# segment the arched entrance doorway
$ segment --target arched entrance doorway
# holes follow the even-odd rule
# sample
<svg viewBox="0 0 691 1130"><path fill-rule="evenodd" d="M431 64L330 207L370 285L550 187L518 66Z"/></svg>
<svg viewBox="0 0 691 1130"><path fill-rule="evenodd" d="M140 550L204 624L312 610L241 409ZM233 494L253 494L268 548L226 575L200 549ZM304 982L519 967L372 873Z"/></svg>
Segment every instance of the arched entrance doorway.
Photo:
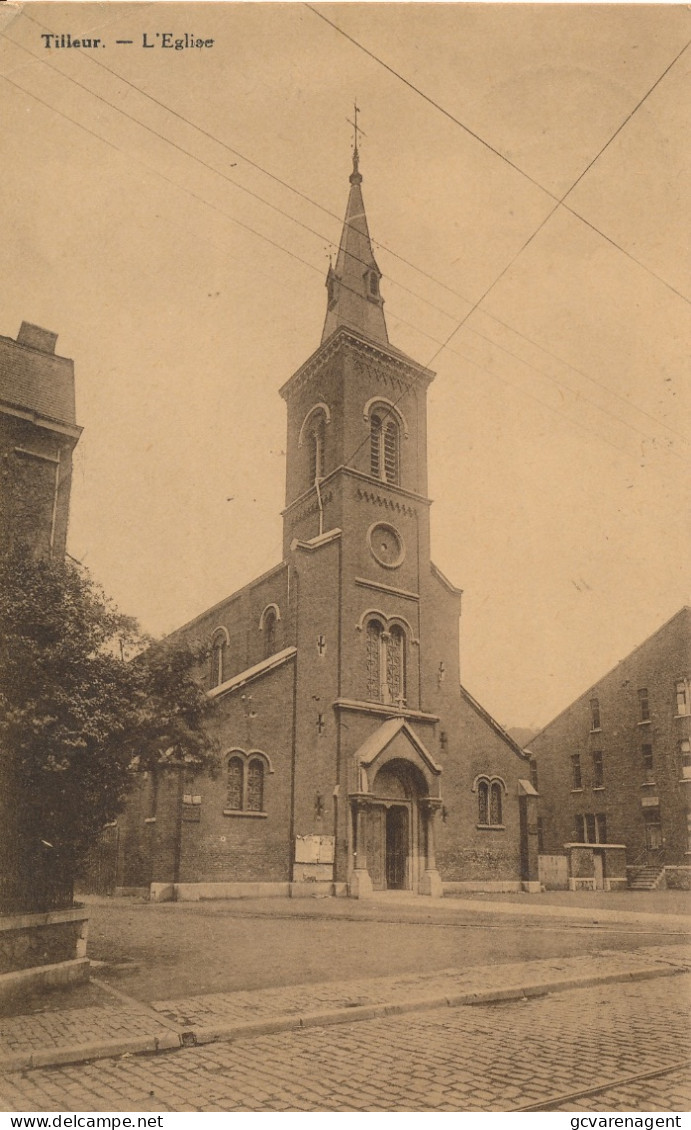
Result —
<svg viewBox="0 0 691 1130"><path fill-rule="evenodd" d="M420 824L419 800L428 793L424 776L417 767L403 760L395 760L387 763L378 771L373 781L367 821L367 859L373 890L394 890L417 889L420 872L424 864L419 855L424 851L424 838Z"/></svg>

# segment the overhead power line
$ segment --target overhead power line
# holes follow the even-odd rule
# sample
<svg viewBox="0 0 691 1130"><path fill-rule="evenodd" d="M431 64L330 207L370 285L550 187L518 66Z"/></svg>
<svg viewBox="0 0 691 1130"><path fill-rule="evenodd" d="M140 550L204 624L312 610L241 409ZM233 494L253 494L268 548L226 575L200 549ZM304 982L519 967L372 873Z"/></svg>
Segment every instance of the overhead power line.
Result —
<svg viewBox="0 0 691 1130"><path fill-rule="evenodd" d="M184 191L193 198L216 211L247 232L286 254L311 270L321 274L320 269L268 236L233 216L223 209L213 204L200 195L181 185L176 181L155 169L145 162L139 161L143 166L150 169L158 176L166 182ZM618 423L641 435L652 443L656 442L654 438L633 425L603 408L568 386L558 381L549 374L533 365L528 361L513 353L492 339L476 331L473 331L496 347L542 375L559 387L565 389L573 395L579 397L596 409L604 414L609 416ZM123 148L105 138L102 134L92 130L65 113L56 109L53 105L14 82L6 76L2 76L12 86L25 93L64 118L119 152L126 153ZM415 331L422 334L441 346L435 355L448 346L449 338L444 342L440 342L435 337L391 310L391 316ZM493 371L479 365L475 359L455 350L450 350L479 368L500 380L505 379L500 377ZM125 114L125 116L153 133L165 142L170 140L129 114ZM86 87L51 65L50 69L55 70L63 77L71 81L89 93L94 93ZM124 113L100 95L95 95L99 100L104 102L119 112ZM528 393L530 397L550 410L557 411L553 409L538 398ZM200 162L213 171L218 172L212 166L208 166L205 162ZM674 451L669 452L676 458L681 458ZM183 150L188 155L197 160L195 155ZM617 450L622 451L624 450L610 443ZM602 439L599 433L591 433ZM170 142L177 148L181 148L175 143ZM28 54L34 54L23 47ZM223 174L219 173L224 179L228 179ZM556 412L563 416L567 414ZM512 387L511 383L504 381ZM591 431L586 428L581 430Z"/></svg>
<svg viewBox="0 0 691 1130"><path fill-rule="evenodd" d="M139 158L135 158L139 164L153 172L156 176L204 205L209 207L245 230L285 253L312 271L321 274L320 269L263 234L250 227L196 193L155 169ZM542 400L534 394L518 388L505 378L452 347L447 347L448 351L474 365L477 369L506 384L520 395L526 395L547 410L568 420L571 424L592 437L597 439L630 458L636 459L631 453L615 444L610 440ZM119 153L129 156L123 148L59 109L45 99L23 87L3 74L4 81L56 114ZM433 336L392 312L392 317L434 341ZM367 436L351 455L345 465L349 465L367 440ZM659 448L676 458L680 458L673 450ZM403 396L413 385L406 385ZM400 402L400 396L393 407ZM656 440L649 438L653 445Z"/></svg>
<svg viewBox="0 0 691 1130"><path fill-rule="evenodd" d="M135 91L176 118L188 125L202 135L219 145L280 185L336 220L340 220L339 216L299 190L254 161L201 126L182 115L167 104L156 98L96 58L89 52L79 50L92 63L98 66ZM195 154L154 130L139 119L126 113L90 88L79 83L59 68L55 67L46 60L36 55L27 48L5 35L7 40L20 48L57 73L80 86L95 97L100 99L117 111L151 132L160 139L171 144L187 155L226 180L240 190L253 197L265 205L319 238L330 242L328 236L317 231L267 200L201 159ZM483 314L525 340L551 357L594 384L605 392L619 400L629 408L639 412L660 426L683 439L686 444L688 439L680 432L626 398L621 396L593 377L574 366L569 362L547 349L519 330L484 309ZM383 244L374 241L376 246L390 254L399 261L410 267L431 281L470 304L471 308L465 316L461 324L465 325L478 307L482 299L475 303L471 300L411 262L392 249ZM392 277L388 276L392 283L444 315L452 320L452 315L431 301ZM493 339L468 325L469 331L488 341L505 352L510 352ZM525 364L529 365L548 379L552 379L548 373L522 358L517 358ZM47 25L37 20L24 11L23 16L39 27L49 28ZM616 132L618 133L635 111L634 109L627 117ZM589 163L589 169L604 150L605 146L595 158ZM664 73L657 81L656 86L664 76ZM579 180L585 175L586 170L580 175ZM321 15L316 9L312 9L316 14ZM612 137L605 145L611 144ZM569 192L574 188L577 181L572 186ZM340 30L334 23L335 30ZM351 36L346 36L354 42ZM674 64L675 59L667 70Z"/></svg>

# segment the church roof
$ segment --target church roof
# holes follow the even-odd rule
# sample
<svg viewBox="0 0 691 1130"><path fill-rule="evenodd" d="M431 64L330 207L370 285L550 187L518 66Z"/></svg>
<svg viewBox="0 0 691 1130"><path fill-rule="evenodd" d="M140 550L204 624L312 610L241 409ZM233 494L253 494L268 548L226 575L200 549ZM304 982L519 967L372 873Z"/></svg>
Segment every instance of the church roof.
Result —
<svg viewBox="0 0 691 1130"><path fill-rule="evenodd" d="M388 337L379 287L381 273L377 265L371 244L361 187L362 177L359 171L359 159L357 145L353 153L353 171L350 176L350 189L341 239L335 267L330 266L326 282L328 293L328 304L322 339L323 344L341 325L360 332L373 341L388 345Z"/></svg>

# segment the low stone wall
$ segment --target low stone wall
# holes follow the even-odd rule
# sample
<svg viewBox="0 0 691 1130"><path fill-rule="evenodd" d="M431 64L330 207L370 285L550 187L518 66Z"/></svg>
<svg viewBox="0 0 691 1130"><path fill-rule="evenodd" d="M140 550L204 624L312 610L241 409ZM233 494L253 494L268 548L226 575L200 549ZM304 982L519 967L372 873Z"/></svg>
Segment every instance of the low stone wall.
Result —
<svg viewBox="0 0 691 1130"><path fill-rule="evenodd" d="M81 906L66 909L37 913L28 913L0 916L0 1000L6 1000L21 992L45 984L56 984L88 979L89 962L86 958L86 946L88 926L88 912Z"/></svg>
<svg viewBox="0 0 691 1130"><path fill-rule="evenodd" d="M680 890L691 890L691 866L682 866L667 865L665 868L665 884L667 889Z"/></svg>
<svg viewBox="0 0 691 1130"><path fill-rule="evenodd" d="M88 913L84 908L76 907L57 911L0 916L0 974L43 965L50 965L84 956L86 951L86 936L88 920Z"/></svg>

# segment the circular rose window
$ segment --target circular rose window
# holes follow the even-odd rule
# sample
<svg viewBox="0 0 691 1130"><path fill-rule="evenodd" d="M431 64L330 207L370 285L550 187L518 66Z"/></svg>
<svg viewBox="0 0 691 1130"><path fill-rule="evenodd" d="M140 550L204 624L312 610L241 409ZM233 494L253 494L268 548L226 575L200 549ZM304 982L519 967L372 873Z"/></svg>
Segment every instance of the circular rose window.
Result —
<svg viewBox="0 0 691 1130"><path fill-rule="evenodd" d="M384 523L380 523L371 527L368 533L369 548L376 560L382 565L388 568L397 568L403 560L405 552L402 537L394 527Z"/></svg>

